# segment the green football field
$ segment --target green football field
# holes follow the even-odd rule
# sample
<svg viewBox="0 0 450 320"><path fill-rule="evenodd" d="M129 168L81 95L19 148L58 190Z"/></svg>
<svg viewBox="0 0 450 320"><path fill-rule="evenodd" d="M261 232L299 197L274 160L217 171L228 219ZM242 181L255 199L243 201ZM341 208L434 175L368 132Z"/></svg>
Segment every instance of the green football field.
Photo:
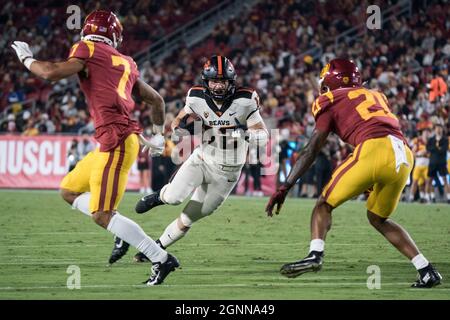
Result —
<svg viewBox="0 0 450 320"><path fill-rule="evenodd" d="M366 221L364 202L349 202L335 211L332 229L327 237L325 264L321 272L306 274L294 279L287 279L278 273L281 264L303 258L309 248L309 220L314 201L289 198L280 215L270 219L265 216L264 209L267 199L232 197L213 215L197 223L186 237L168 249L180 260L182 267L168 277L163 285L156 287L145 287L140 283L148 278L150 264L137 264L132 261L134 248L120 261L109 268L106 263L113 245L112 235L94 224L88 217L72 209L62 201L56 192L44 191L16 191L0 190L0 299L221 299L278 299L450 299L450 205L400 204L393 218L406 227L426 257L434 263L444 278L442 285L432 289L414 289L408 288L417 276L413 266L376 232ZM182 207L165 206L157 208L144 216L133 213L135 201L140 197L135 193L126 193L120 208L121 213L134 219L155 239L179 213ZM368 266L379 266L382 289L368 289ZM79 267L81 289L68 289L67 284L71 265Z"/></svg>

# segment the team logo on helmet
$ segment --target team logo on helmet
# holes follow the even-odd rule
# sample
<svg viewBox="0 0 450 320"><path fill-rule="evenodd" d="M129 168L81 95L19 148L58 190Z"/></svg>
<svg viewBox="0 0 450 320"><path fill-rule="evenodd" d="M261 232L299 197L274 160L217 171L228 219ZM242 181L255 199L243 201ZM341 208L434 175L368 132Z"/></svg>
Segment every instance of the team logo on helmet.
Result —
<svg viewBox="0 0 450 320"><path fill-rule="evenodd" d="M209 112L204 112L204 117L207 118L209 117Z"/></svg>
<svg viewBox="0 0 450 320"><path fill-rule="evenodd" d="M323 68L320 74L320 78L323 78L329 70L330 69L330 65L328 62Z"/></svg>
<svg viewBox="0 0 450 320"><path fill-rule="evenodd" d="M349 77L345 76L344 75L343 80L344 84L348 84L349 82Z"/></svg>
<svg viewBox="0 0 450 320"><path fill-rule="evenodd" d="M91 25L91 28L92 32L96 32L97 28L97 26L95 25Z"/></svg>

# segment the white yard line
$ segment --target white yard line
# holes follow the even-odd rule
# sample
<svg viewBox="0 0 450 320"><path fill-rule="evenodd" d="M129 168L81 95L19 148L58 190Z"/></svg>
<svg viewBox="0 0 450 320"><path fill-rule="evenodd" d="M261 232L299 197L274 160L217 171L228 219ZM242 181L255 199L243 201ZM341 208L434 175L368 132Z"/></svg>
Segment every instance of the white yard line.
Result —
<svg viewBox="0 0 450 320"><path fill-rule="evenodd" d="M161 288L167 287L180 288L237 288L280 287L291 287L295 288L314 287L332 287L355 286L357 287L366 288L366 281L362 282L347 282L343 283L329 282L299 283L300 282L278 283L247 283L227 284L223 283L215 284L165 284L159 287ZM17 286L8 286L4 287L0 287L0 291L22 290L63 289L68 290L67 286L29 286L25 287ZM144 285L122 284L106 284L98 285L92 284L94 285L81 285L81 289L112 288L122 288L126 287L131 288L148 288ZM382 287L400 286L404 287L412 284L408 282L381 282ZM437 288L436 291L449 291L450 288ZM407 289L416 291L420 293L422 292L416 289L406 288Z"/></svg>
<svg viewBox="0 0 450 320"><path fill-rule="evenodd" d="M191 247L205 247L230 246L257 247L261 246L266 247L284 247L289 246L308 247L307 243L248 243L225 242L221 243L186 243L182 246ZM55 247L55 248L59 247L63 248L67 247L98 247L111 246L111 244L106 242L105 243L89 244L77 243L70 244L49 244L47 243L39 245L14 245L2 244L0 249L11 248L41 248L43 249ZM336 246L355 246L359 247L376 246L384 247L388 248L390 246L386 243L334 243L330 241L327 246L331 247Z"/></svg>
<svg viewBox="0 0 450 320"><path fill-rule="evenodd" d="M16 256L11 256L12 259L16 258L16 261L0 262L0 265L66 265L75 264L80 265L97 264L106 266L107 264L106 260L77 260L76 258L72 259L48 259L50 260L42 259L17 259ZM359 265L366 265L377 263L377 264L400 263L408 264L407 259L388 259L382 260L378 259L361 261L357 260L341 259L327 259L326 263L330 266L335 263L342 265L340 266ZM213 270L222 271L227 271L234 270L239 271L243 269L240 267L234 267L236 268L231 267L221 268L208 267L199 269L200 268L186 268L186 270L193 271L193 270L200 271L209 271ZM249 260L248 263L265 264L284 264L295 259L295 256L290 260L289 259L283 260ZM133 261L127 257L123 259L120 263L113 265L112 268L116 265L120 267L127 266L130 264L141 264ZM190 259L184 261L191 261Z"/></svg>

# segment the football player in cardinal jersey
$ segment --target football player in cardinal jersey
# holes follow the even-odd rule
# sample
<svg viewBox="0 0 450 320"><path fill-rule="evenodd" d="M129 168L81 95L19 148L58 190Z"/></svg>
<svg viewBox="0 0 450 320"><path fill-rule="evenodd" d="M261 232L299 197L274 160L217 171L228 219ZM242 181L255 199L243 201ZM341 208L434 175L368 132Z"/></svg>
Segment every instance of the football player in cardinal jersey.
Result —
<svg viewBox="0 0 450 320"><path fill-rule="evenodd" d="M81 40L73 46L66 61L55 63L35 60L27 43L15 41L12 46L21 62L34 74L47 80L56 81L78 73L81 89L85 95L95 126L95 137L101 147L87 154L62 181L60 186L62 198L75 208L92 217L95 222L144 253L153 263L151 277L146 281L146 285L159 285L169 273L179 266L178 260L156 244L154 240L147 235L138 224L122 215L116 210L124 194L130 169L138 154L140 143L154 155L161 154L164 148L163 128L165 107L162 97L152 88L140 79L136 64L131 57L123 55L117 50L122 40L122 24L113 12L97 10L86 16L81 34ZM149 141L141 135L142 130L136 121L130 118L134 105L132 93L139 96L152 107L152 117L155 123L153 136Z"/></svg>
<svg viewBox="0 0 450 320"><path fill-rule="evenodd" d="M268 140L268 132L259 111L259 97L253 89L235 87L236 73L231 61L223 56L217 55L210 58L204 66L202 73L203 86L197 86L190 89L186 98L186 103L172 123L172 128L176 131L181 127L186 116L194 114L201 118L204 127L203 142L189 157L182 165L170 182L157 192L144 197L137 203L136 208L137 213L144 213L157 206L164 205L179 205L192 194L190 199L177 219L168 225L157 241L162 248L167 248L185 235L195 222L213 213L226 199L237 183L246 159L249 144L265 147ZM138 261L142 261L139 253L134 258Z"/></svg>
<svg viewBox="0 0 450 320"><path fill-rule="evenodd" d="M315 131L307 145L301 152L286 181L269 200L266 209L267 215L272 216L275 205L277 215L290 189L312 164L325 143L330 132L337 134L342 140L354 146L354 152L335 170L317 202L311 217L311 235L310 252L304 259L283 265L280 272L287 277L296 277L306 272L321 270L323 262L325 238L331 226L331 216L332 210L348 200L372 188L367 203L367 217L372 226L377 230L398 250L409 259L418 271L418 279L412 287L431 287L439 284L442 277L421 253L405 229L388 217L394 212L413 165L413 155L405 140L396 117L389 110L386 97L382 93L362 87L361 75L356 66L350 59L333 59L323 69L320 76L320 95L312 105L312 113L316 121Z"/></svg>
<svg viewBox="0 0 450 320"><path fill-rule="evenodd" d="M429 133L428 129L423 129L420 136L414 138L411 142L412 146L412 150L415 154L415 165L413 170L412 179L412 184L410 190L409 201L413 202L418 187L419 188L420 200L422 202L428 202L430 198L429 194L426 191L426 185L428 178L428 174L429 156L426 147Z"/></svg>

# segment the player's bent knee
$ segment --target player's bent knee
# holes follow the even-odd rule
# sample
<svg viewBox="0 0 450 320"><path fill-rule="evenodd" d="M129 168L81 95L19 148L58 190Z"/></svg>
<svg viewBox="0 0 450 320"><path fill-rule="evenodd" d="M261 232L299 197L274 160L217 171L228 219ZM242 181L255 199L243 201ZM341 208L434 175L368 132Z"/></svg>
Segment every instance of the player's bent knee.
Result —
<svg viewBox="0 0 450 320"><path fill-rule="evenodd" d="M80 193L75 192L65 189L60 188L60 194L63 199L68 203L71 205L72 205L75 200L80 194Z"/></svg>
<svg viewBox="0 0 450 320"><path fill-rule="evenodd" d="M167 204L172 205L177 205L181 204L184 200L183 195L182 195L175 193L171 193L166 191L161 199Z"/></svg>
<svg viewBox="0 0 450 320"><path fill-rule="evenodd" d="M327 203L325 199L321 196L320 196L316 203L315 208L316 209L321 211L325 211L330 213L333 211L334 207Z"/></svg>
<svg viewBox="0 0 450 320"><path fill-rule="evenodd" d="M371 225L375 227L375 228L379 226L385 222L386 220L386 218L383 218L368 210L367 211L367 217Z"/></svg>
<svg viewBox="0 0 450 320"><path fill-rule="evenodd" d="M111 219L113 215L113 212L109 211L97 211L92 214L92 217L95 223L104 228L107 229L108 226Z"/></svg>

